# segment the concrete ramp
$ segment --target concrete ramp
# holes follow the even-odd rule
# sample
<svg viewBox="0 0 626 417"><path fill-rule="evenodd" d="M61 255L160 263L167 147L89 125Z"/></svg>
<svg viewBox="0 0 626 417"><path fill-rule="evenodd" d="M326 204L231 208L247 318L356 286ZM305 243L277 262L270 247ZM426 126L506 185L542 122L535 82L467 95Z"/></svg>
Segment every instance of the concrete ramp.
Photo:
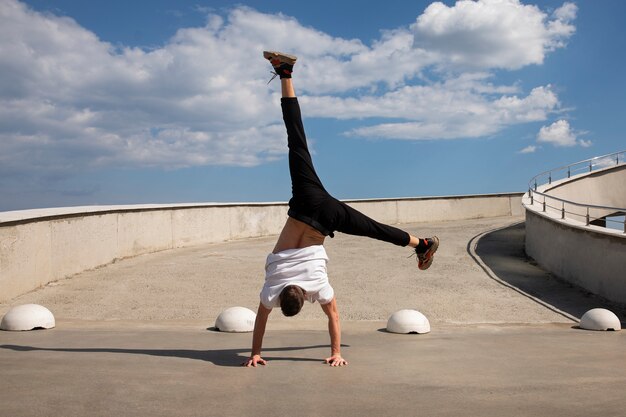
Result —
<svg viewBox="0 0 626 417"><path fill-rule="evenodd" d="M597 332L578 330L573 320L589 305L603 302L550 278L523 257L521 218L504 217L406 226L414 235L439 235L442 243L432 269L421 273L408 251L368 239L340 236L328 242L331 279L338 296L342 323L342 353L350 365L335 369L321 363L329 354L327 325L317 305L307 305L302 314L289 320L273 312L265 338L263 354L269 365L253 369L238 366L250 353L251 335L208 331L220 311L235 304L255 308L263 276L264 258L275 242L271 237L166 251L128 259L60 281L1 305L2 314L12 305L35 302L49 307L58 319L54 330L23 332L0 332L0 416L202 416L239 417L259 415L338 416L548 416L623 416L623 395L626 379L625 332ZM401 335L384 332L387 316L400 308L416 308L428 316L433 331L423 335Z"/></svg>
<svg viewBox="0 0 626 417"><path fill-rule="evenodd" d="M418 236L438 235L442 241L433 266L427 271L418 271L415 257L410 250L374 240L339 234L333 239L327 239L326 247L330 258L329 269L330 280L335 290L342 320L386 320L396 310L407 308L415 309L426 315L432 324L523 323L572 322L565 317L494 281L472 257L468 245L473 238L485 232L520 222L522 218L508 217L402 225L406 230ZM259 303L258 294L263 283L265 258L274 246L275 236L170 250L127 259L56 282L0 306L0 313L6 311L10 305L32 303L44 305L52 311L59 322L76 319L98 321L122 320L127 321L158 320L204 320L210 326L222 310L233 306L243 306L255 310ZM276 311L271 315L269 325L307 320L324 320L325 316L318 306L306 304L301 314L289 320Z"/></svg>

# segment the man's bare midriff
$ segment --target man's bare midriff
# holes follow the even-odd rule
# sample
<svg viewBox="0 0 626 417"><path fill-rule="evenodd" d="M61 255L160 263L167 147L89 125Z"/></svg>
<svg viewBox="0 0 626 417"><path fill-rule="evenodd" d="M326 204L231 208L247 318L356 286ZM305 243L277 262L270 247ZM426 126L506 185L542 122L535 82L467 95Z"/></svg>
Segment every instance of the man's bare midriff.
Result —
<svg viewBox="0 0 626 417"><path fill-rule="evenodd" d="M323 245L325 236L317 230L307 224L295 219L289 217L286 222L279 237L275 247L272 253L276 253L290 249L297 249L317 245Z"/></svg>

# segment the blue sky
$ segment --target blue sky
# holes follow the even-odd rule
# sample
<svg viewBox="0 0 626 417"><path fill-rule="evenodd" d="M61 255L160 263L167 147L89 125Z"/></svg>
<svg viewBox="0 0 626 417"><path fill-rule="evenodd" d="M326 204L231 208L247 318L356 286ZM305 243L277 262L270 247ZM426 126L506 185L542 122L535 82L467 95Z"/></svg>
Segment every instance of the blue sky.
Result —
<svg viewBox="0 0 626 417"><path fill-rule="evenodd" d="M271 70L261 56L262 49L285 50L299 55L294 76L318 173L331 193L340 199L448 195L524 191L530 178L539 172L568 163L625 149L626 91L624 68L626 1L585 2L496 0L431 2L390 0L385 2L181 1L121 1L1 0L0 13L0 210L79 205L238 201L287 201L290 195L284 128L281 123L277 80L267 86Z"/></svg>

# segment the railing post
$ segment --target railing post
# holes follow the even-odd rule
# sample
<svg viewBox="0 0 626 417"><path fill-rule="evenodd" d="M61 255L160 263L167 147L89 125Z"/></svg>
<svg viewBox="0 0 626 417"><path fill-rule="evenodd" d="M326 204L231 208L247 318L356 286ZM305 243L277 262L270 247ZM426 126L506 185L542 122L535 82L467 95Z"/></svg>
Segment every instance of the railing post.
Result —
<svg viewBox="0 0 626 417"><path fill-rule="evenodd" d="M546 211L546 207L545 196L544 197L543 206L543 210L541 211L545 212Z"/></svg>
<svg viewBox="0 0 626 417"><path fill-rule="evenodd" d="M590 222L589 209L589 207L587 207L586 222L586 226L589 226Z"/></svg>
<svg viewBox="0 0 626 417"><path fill-rule="evenodd" d="M565 207L565 202L562 202L561 218L561 219L565 219L565 212L564 205Z"/></svg>
<svg viewBox="0 0 626 417"><path fill-rule="evenodd" d="M589 161L589 172L592 172L592 163L593 162Z"/></svg>
<svg viewBox="0 0 626 417"><path fill-rule="evenodd" d="M551 184L552 179L551 174L551 173L550 171L549 178L549 183L547 184Z"/></svg>
<svg viewBox="0 0 626 417"><path fill-rule="evenodd" d="M568 177L569 179L571 175L570 171L570 167L568 165Z"/></svg>
<svg viewBox="0 0 626 417"><path fill-rule="evenodd" d="M529 189L529 194L531 202L531 205L534 205L534 197L531 189Z"/></svg>
<svg viewBox="0 0 626 417"><path fill-rule="evenodd" d="M535 192L537 189L537 181L535 178L534 187Z"/></svg>

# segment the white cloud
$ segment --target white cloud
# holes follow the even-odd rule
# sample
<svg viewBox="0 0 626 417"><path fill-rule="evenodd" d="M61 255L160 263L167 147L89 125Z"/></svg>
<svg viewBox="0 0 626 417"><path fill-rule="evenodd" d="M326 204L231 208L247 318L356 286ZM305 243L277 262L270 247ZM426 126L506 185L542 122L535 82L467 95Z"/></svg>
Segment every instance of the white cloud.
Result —
<svg viewBox="0 0 626 417"><path fill-rule="evenodd" d="M539 146L532 145L530 145L526 147L519 151L519 153L524 154L533 153L537 151L538 147Z"/></svg>
<svg viewBox="0 0 626 417"><path fill-rule="evenodd" d="M181 28L169 42L152 50L110 45L69 18L39 13L14 0L0 2L0 177L40 170L60 176L94 166L154 166L171 168L213 164L251 166L274 160L287 153L277 96L278 82L266 88L270 69L260 56L263 49L287 50L301 56L296 68L297 86L308 116L348 119L387 118L390 122L356 128L350 134L368 137L412 139L447 139L490 135L512 124L543 120L560 105L550 86L538 86L525 95L518 86L492 84L490 68L515 68L541 62L548 51L561 45L572 34L576 7L568 2L554 12L551 21L538 8L511 1L481 1L474 5L461 2L451 9L434 2L411 28L398 28L384 32L369 47L359 40L333 37L283 14L264 14L245 7L234 8L224 16L208 14L205 27ZM424 81L421 74L424 69L444 67L451 62L477 62L481 71L458 72L453 76L437 73L435 82ZM464 53L457 44L442 41L463 35L476 41L483 38L492 51L470 48ZM524 33L501 40L503 26L495 21L503 18ZM469 31L469 17L476 20L476 31ZM471 8L479 7L491 21ZM452 21L466 32L455 32ZM513 43L519 41L527 42L523 48Z"/></svg>
<svg viewBox="0 0 626 417"><path fill-rule="evenodd" d="M549 87L539 87L534 89L525 98L514 95L500 95L495 99L490 96L481 94L480 89L473 89L472 85L452 80L430 86L406 86L378 97L347 98L329 97L307 97L302 100L308 114L314 116L344 118L343 119L377 117L393 119L401 118L407 121L401 122L385 123L357 128L348 133L352 136L417 140L425 140L471 138L494 134L507 126L522 123L545 120L548 114L556 109L559 103L557 97Z"/></svg>
<svg viewBox="0 0 626 417"><path fill-rule="evenodd" d="M552 20L536 6L522 4L517 0L480 0L476 1L460 0L450 7L440 2L432 3L417 19L412 28L415 34L415 47L428 50L437 54L442 63L451 66L516 69L531 64L542 64L547 52L565 46L565 41L574 33L575 29L571 22L576 16L577 8L573 3L566 3L554 12Z"/></svg>
<svg viewBox="0 0 626 417"><path fill-rule="evenodd" d="M550 143L557 146L576 146L576 137L574 133L571 129L568 121L564 120L559 120L548 126L542 126L537 136L537 142Z"/></svg>
<svg viewBox="0 0 626 417"><path fill-rule="evenodd" d="M592 141L578 140L577 138L582 132L577 132L573 130L567 120L558 120L550 125L542 127L537 135L537 141L540 143L549 143L555 146L562 147L570 147L578 145L585 147L588 147L592 145Z"/></svg>
<svg viewBox="0 0 626 417"><path fill-rule="evenodd" d="M174 167L211 164L254 165L271 160L285 153L283 129L277 129L278 102L264 86L265 73L257 70L256 79L247 60L225 56L229 49L228 44L220 45L219 33L220 23L213 18L206 28L180 30L172 41L160 49L149 51L132 48L117 50L68 18L36 13L20 3L5 0L0 6L0 101L0 158L4 170L33 168L74 169L87 165L128 165ZM235 20L247 11L238 11L232 16ZM213 54L221 59L198 59ZM232 74L242 74L241 83ZM258 52L255 61L262 61ZM15 158L29 154L29 158Z"/></svg>

